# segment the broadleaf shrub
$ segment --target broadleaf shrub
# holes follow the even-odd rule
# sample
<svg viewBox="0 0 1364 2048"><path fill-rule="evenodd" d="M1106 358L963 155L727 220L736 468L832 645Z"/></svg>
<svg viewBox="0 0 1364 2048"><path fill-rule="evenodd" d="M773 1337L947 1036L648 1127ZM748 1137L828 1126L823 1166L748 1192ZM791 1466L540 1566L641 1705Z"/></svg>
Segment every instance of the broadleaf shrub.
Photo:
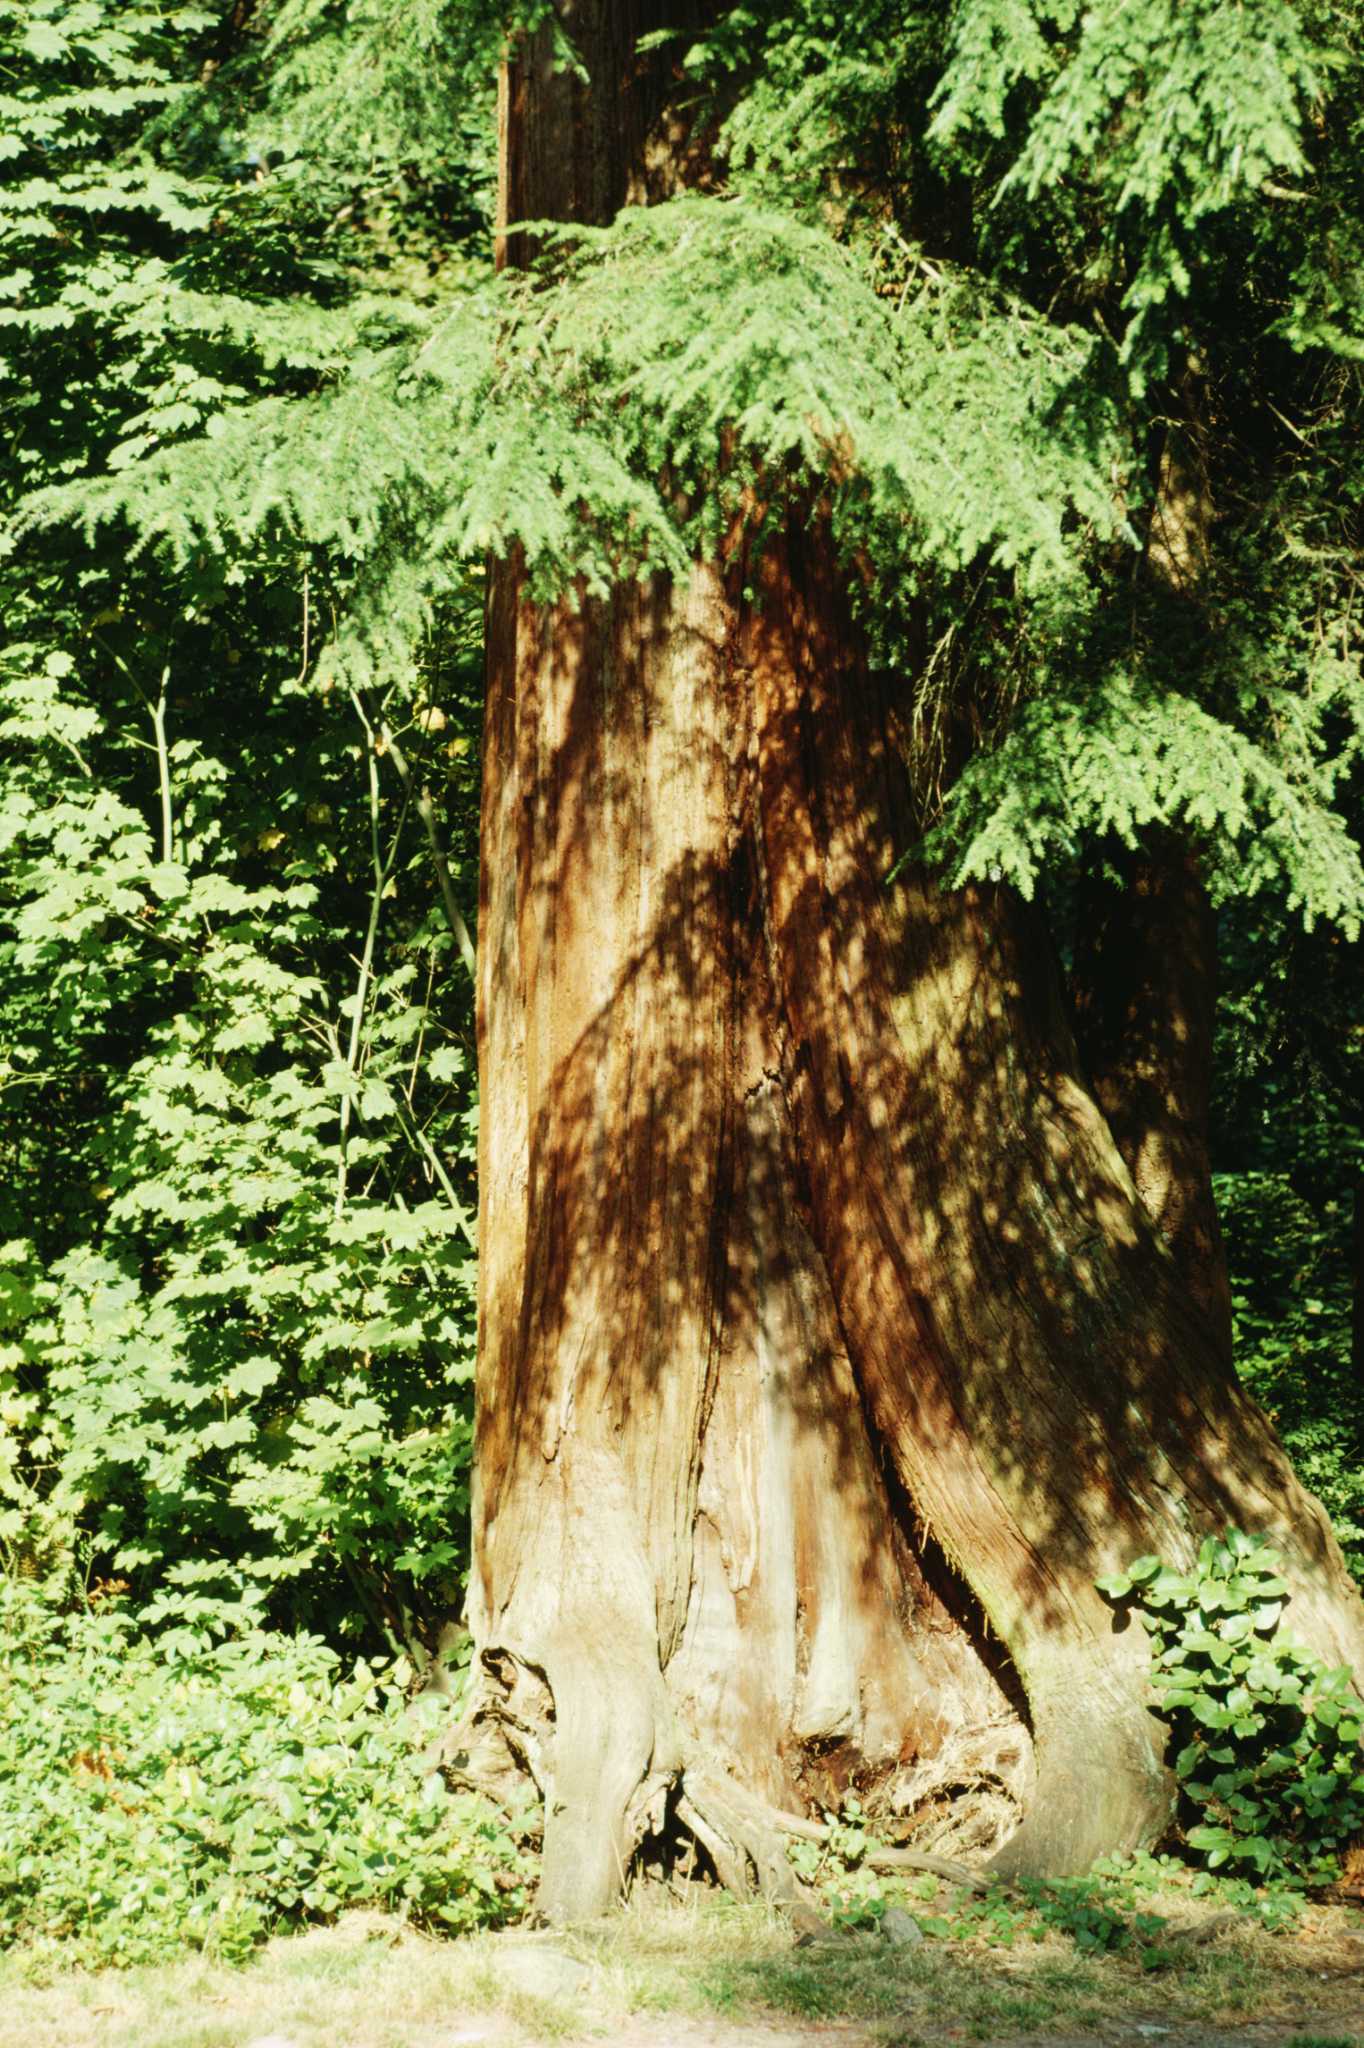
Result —
<svg viewBox="0 0 1364 2048"><path fill-rule="evenodd" d="M301 160L261 105L264 22L228 23L222 9L124 0L0 0L5 119L0 144L0 375L10 430L0 451L0 1173L0 1570L119 1577L144 1627L236 1635L261 1622L316 1632L351 1651L428 1650L463 1596L472 1420L476 1094L468 930L476 894L481 576L445 576L443 603L408 603L386 667L342 688L334 654L367 545L349 484L324 483L346 532L319 550L273 512L249 545L166 554L76 532L19 542L14 514L28 492L78 475L101 476L217 429L235 404L309 403L357 352L421 321L436 275L488 265L461 141L494 86L497 46L451 91L452 7L437 34L384 35L387 77L432 78L425 51L441 50L442 154L382 143L372 125L374 68L319 7L269 9L288 72L303 63L367 128L362 200L353 150ZM251 75L222 95L207 86L235 51ZM277 499L259 464L249 491ZM408 550L409 583L430 584Z"/></svg>
<svg viewBox="0 0 1364 2048"><path fill-rule="evenodd" d="M1152 1640L1152 1681L1158 1711L1171 1723L1175 1768L1186 1802L1202 1817L1185 1829L1185 1842L1213 1868L1240 1868L1267 1880L1327 1881L1338 1875L1341 1853L1364 1829L1364 1705L1347 1668L1329 1668L1313 1652L1278 1634L1288 1593L1277 1555L1265 1538L1233 1530L1203 1540L1194 1571L1181 1574L1154 1556L1138 1557L1125 1571L1098 1580L1101 1592L1137 1608Z"/></svg>
<svg viewBox="0 0 1364 2048"><path fill-rule="evenodd" d="M117 1606L62 1614L37 1584L0 1578L0 1943L41 1951L60 1941L61 1963L137 1964L198 1947L238 1958L273 1930L331 1918L346 1907L373 1905L434 1930L458 1932L515 1917L524 1907L530 1868L505 1814L476 1796L450 1792L419 1756L452 1701L434 1696L408 1704L399 1667L349 1667L316 1638L256 1633L185 1654L147 1636Z"/></svg>

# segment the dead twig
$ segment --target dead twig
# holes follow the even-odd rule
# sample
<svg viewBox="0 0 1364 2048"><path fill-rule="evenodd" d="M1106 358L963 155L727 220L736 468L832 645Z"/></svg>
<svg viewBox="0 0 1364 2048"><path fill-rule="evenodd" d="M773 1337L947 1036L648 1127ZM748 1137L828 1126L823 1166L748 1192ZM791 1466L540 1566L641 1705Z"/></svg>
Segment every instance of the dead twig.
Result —
<svg viewBox="0 0 1364 2048"><path fill-rule="evenodd" d="M989 1890L990 1879L984 1874L949 1858L905 1848L874 1844L865 1853L862 1859L869 1868L888 1871L910 1870L923 1872L977 1892ZM827 1844L831 1832L827 1825L769 1807L766 1811L771 1826L797 1839Z"/></svg>

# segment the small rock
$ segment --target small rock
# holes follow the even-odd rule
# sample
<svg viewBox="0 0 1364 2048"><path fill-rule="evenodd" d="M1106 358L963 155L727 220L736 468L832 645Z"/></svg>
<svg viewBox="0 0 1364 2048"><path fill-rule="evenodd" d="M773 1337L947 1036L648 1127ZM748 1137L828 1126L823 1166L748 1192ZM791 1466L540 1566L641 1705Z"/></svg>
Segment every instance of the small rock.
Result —
<svg viewBox="0 0 1364 2048"><path fill-rule="evenodd" d="M537 1997L554 1998L570 1995L582 1989L591 1977L590 1966L547 1946L500 1942L496 1950L493 1965L499 1988Z"/></svg>
<svg viewBox="0 0 1364 2048"><path fill-rule="evenodd" d="M923 1932L917 1920L909 1913L898 1907L891 1907L883 1914L880 1924L881 1934L895 1947L907 1947L922 1943L924 1939Z"/></svg>

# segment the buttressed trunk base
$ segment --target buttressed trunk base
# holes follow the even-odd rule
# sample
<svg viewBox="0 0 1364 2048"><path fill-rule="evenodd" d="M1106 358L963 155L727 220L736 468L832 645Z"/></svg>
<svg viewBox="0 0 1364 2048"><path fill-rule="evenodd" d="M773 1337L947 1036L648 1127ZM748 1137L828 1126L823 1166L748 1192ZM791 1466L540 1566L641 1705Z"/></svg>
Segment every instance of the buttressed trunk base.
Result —
<svg viewBox="0 0 1364 2048"><path fill-rule="evenodd" d="M1154 1839L1171 1812L1161 1730L1146 1710L1144 1637L1118 1628L1092 1582L1143 1549L1187 1559L1205 1531L1230 1521L1277 1534L1298 1585L1297 1627L1335 1659L1358 1657L1360 1613L1325 1522L1224 1363L1079 1071L1045 945L1007 889L944 892L923 874L883 880L915 826L897 688L867 672L818 535L767 550L757 609L736 605L719 570L557 610L520 602L515 567L497 571L490 616L480 1007L483 1063L483 1280L473 1621L484 1673L481 1726L533 1775L546 1800L544 1910L554 1918L593 1914L615 1897L641 1842L688 1829L725 1880L792 1894L780 1823L854 1787L923 1846L993 1857L1001 1870L1065 1871Z"/></svg>

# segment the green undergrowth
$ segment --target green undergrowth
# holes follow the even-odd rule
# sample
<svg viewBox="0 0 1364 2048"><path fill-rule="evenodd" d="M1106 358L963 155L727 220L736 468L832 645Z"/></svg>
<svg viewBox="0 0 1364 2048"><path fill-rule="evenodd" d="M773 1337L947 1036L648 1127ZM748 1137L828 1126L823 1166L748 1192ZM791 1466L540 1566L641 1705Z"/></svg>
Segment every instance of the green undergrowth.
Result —
<svg viewBox="0 0 1364 2048"><path fill-rule="evenodd" d="M0 1579L0 1945L18 1952L22 1967L143 1964L197 1949L239 1960L272 1931L329 1920L348 1907L375 1905L416 1926L455 1933L517 1916L525 1907L531 1870L501 1814L484 1801L448 1792L438 1772L422 1769L420 1751L452 1704L436 1697L409 1704L409 1669L342 1661L316 1638L258 1634L195 1647L151 1641L119 1610L60 1612L31 1585Z"/></svg>
<svg viewBox="0 0 1364 2048"><path fill-rule="evenodd" d="M1328 1883L1339 1877L1343 1852L1364 1833L1364 1762L1360 1748L1364 1706L1348 1668L1330 1667L1281 1628L1289 1596L1279 1557L1264 1538L1230 1528L1222 1538L1206 1537L1191 1571L1180 1572L1152 1554L1097 1582L1109 1599L1137 1611L1152 1641L1151 1681L1156 1709L1170 1725L1172 1763L1181 1788L1185 1843L1212 1871L1224 1867L1287 1885Z"/></svg>
<svg viewBox="0 0 1364 2048"><path fill-rule="evenodd" d="M1250 1129L1246 1150L1258 1140L1258 1155L1276 1162L1268 1167L1216 1176L1217 1206L1227 1245L1232 1290L1237 1371L1245 1387L1270 1415L1299 1476L1326 1508L1352 1573L1364 1583L1364 1378L1352 1366L1354 1179L1361 1173L1362 1144L1353 1127L1329 1118L1318 1106L1324 1090L1312 1077L1310 1102L1295 1115L1271 1079L1260 1104L1235 1103L1228 1143L1236 1143L1235 1110ZM1238 1008L1224 1024L1226 1064L1234 1062L1246 1029ZM1285 1143L1290 1132L1296 1157L1275 1159L1274 1137ZM1353 1044L1364 1048L1364 1031L1354 1031ZM1234 1093L1237 1076L1231 1075L1226 1092Z"/></svg>
<svg viewBox="0 0 1364 2048"><path fill-rule="evenodd" d="M872 1869L867 1860L875 1838L855 1798L831 1822L827 1845L799 1844L790 1852L800 1875L812 1886L836 1932L879 1934L891 1909L909 1913L928 1945L967 1944L1008 1951L1063 1938L1079 1956L1122 1955L1146 1972L1166 1970L1179 1962L1180 1924L1192 1911L1227 1916L1249 1929L1278 1933L1296 1930L1305 1910L1302 1889L1281 1879L1257 1885L1237 1874L1196 1869L1175 1854L1101 1859L1087 1875L1047 1880L995 1881L982 1891L927 1874L886 1876Z"/></svg>

